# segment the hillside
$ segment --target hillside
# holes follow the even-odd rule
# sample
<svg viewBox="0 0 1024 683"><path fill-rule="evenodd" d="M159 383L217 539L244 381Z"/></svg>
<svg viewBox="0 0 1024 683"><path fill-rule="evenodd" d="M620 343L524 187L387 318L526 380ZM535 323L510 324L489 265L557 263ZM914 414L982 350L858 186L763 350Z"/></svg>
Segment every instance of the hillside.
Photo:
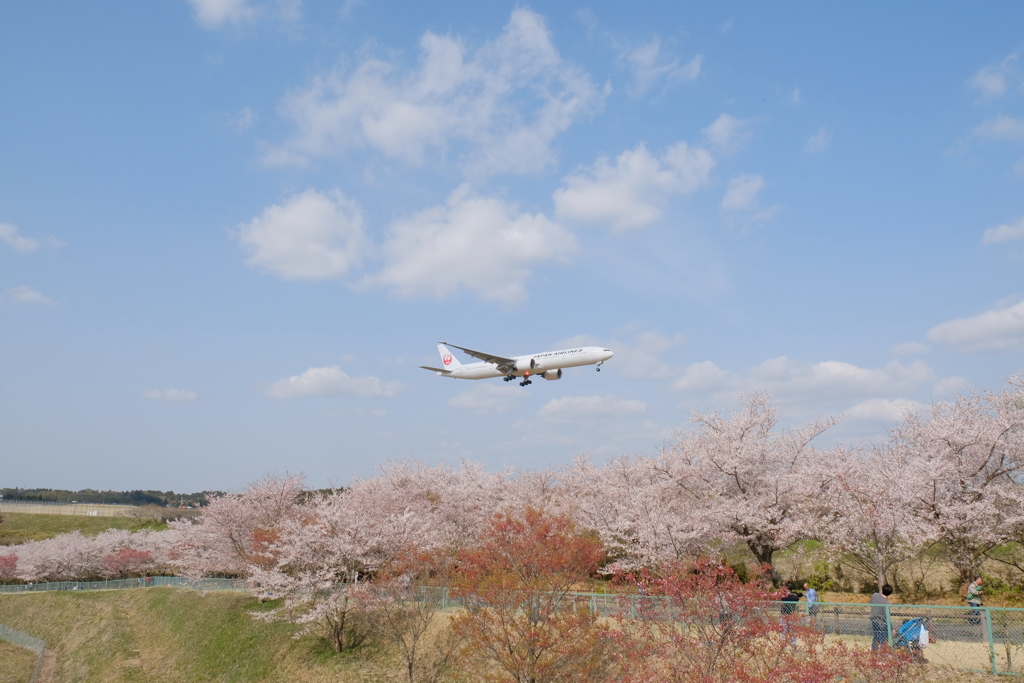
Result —
<svg viewBox="0 0 1024 683"><path fill-rule="evenodd" d="M144 528L151 529L166 528L163 524L149 523L141 524L132 518L71 516L12 513L0 513L0 546L17 544L50 538L58 534L79 531L85 535L94 536L102 531L113 528L135 530Z"/></svg>
<svg viewBox="0 0 1024 683"><path fill-rule="evenodd" d="M379 653L365 649L357 656L338 656L314 636L293 639L293 627L257 621L247 612L265 608L246 595L221 593L207 594L175 589L153 589L141 591L0 595L0 622L43 639L56 657L56 679L62 683L113 683L120 682L189 683L217 681L244 683L259 681L393 681L401 677Z"/></svg>
<svg viewBox="0 0 1024 683"><path fill-rule="evenodd" d="M253 619L249 612L269 609L246 595L230 593L203 594L189 590L158 588L133 591L62 592L0 595L0 622L46 640L49 657L54 656L52 681L64 683L187 683L218 682L233 683L301 681L305 682L390 683L404 679L401 668L389 653L372 645L339 656L325 642L312 635L293 638L295 627ZM35 656L0 641L0 683L24 683L29 680ZM998 681L998 677L932 668L926 680L947 682L982 683Z"/></svg>
<svg viewBox="0 0 1024 683"><path fill-rule="evenodd" d="M38 657L33 652L0 640L0 679L0 683L27 683L30 679Z"/></svg>

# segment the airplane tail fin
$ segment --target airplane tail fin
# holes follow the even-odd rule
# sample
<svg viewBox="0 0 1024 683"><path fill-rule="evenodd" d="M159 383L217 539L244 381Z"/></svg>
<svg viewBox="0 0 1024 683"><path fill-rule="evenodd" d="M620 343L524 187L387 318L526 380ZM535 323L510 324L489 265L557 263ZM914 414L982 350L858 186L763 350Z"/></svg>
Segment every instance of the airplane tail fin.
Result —
<svg viewBox="0 0 1024 683"><path fill-rule="evenodd" d="M444 368L448 370L452 370L462 365L461 364L448 349L444 344L438 344L438 349L442 362Z"/></svg>

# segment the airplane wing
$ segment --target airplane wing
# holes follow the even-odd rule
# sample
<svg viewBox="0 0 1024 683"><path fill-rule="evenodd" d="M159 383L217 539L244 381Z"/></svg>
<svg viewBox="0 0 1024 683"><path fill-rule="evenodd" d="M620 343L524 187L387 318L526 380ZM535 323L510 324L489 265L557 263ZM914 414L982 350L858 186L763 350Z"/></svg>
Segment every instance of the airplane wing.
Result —
<svg viewBox="0 0 1024 683"><path fill-rule="evenodd" d="M454 347L475 358L488 363L493 363L500 366L510 366L515 364L515 360L508 358L485 353L466 348L445 342L440 343Z"/></svg>
<svg viewBox="0 0 1024 683"><path fill-rule="evenodd" d="M443 369L426 366L420 366L421 368L433 371L444 374L451 374L450 370Z"/></svg>

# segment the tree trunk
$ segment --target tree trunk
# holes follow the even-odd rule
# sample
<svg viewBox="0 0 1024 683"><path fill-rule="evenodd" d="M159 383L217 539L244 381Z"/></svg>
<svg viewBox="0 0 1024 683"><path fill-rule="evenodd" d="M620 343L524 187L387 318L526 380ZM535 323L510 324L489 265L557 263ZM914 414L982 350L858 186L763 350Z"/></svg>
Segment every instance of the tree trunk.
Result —
<svg viewBox="0 0 1024 683"><path fill-rule="evenodd" d="M753 540L748 540L747 544L758 563L759 569L765 565L769 565L769 571L770 577L774 586L778 586L781 578L775 570L773 564L773 557L775 548L767 545L764 545Z"/></svg>

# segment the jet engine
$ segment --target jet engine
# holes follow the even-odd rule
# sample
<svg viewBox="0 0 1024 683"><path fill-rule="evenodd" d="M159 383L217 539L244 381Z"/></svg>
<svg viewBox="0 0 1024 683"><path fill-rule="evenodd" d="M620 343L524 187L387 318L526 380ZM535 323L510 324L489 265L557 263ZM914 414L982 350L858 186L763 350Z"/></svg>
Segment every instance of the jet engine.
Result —
<svg viewBox="0 0 1024 683"><path fill-rule="evenodd" d="M541 375L547 380L559 380L562 376L562 368L544 371Z"/></svg>
<svg viewBox="0 0 1024 683"><path fill-rule="evenodd" d="M535 360L531 358L532 359L521 359L515 362L514 370L517 372L531 372L536 368L536 364Z"/></svg>

